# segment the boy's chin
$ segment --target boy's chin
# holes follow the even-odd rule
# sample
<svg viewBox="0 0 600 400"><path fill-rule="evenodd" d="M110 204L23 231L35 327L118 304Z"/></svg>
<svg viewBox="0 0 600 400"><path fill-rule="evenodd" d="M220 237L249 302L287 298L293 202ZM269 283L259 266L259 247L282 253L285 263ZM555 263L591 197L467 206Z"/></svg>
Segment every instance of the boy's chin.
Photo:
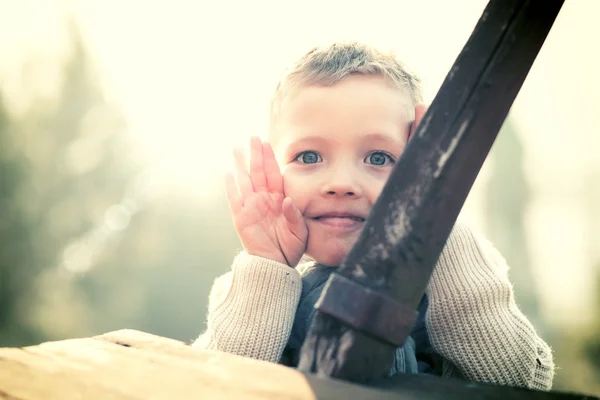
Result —
<svg viewBox="0 0 600 400"><path fill-rule="evenodd" d="M310 243L305 254L318 263L327 266L340 266L351 249L351 245L333 244L322 243L315 246L311 246Z"/></svg>

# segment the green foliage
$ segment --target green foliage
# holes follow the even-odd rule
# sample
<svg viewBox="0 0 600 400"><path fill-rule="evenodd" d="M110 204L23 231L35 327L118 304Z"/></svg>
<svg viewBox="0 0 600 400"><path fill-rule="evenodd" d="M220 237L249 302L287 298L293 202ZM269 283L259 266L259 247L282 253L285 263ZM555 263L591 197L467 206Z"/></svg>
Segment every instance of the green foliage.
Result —
<svg viewBox="0 0 600 400"><path fill-rule="evenodd" d="M15 145L13 126L0 97L0 328L0 344L7 345L16 345L22 340L31 341L37 338L34 332L23 328L22 318L23 300L31 292L32 249L30 224L27 216L19 206L21 199L22 182L27 172L27 161L19 152Z"/></svg>
<svg viewBox="0 0 600 400"><path fill-rule="evenodd" d="M56 316L46 307L48 298L56 300L66 293L67 288L48 284L57 281L51 276L58 274L63 248L74 238L95 224L99 207L107 206L118 199L124 188L129 170L114 156L122 145L118 136L121 122L117 114L110 110L103 101L100 90L96 87L87 56L76 32L74 32L72 54L65 64L62 85L57 99L51 103L37 102L21 120L10 119L3 108L0 113L0 146L1 178L0 211L2 217L0 227L0 273L2 277L0 295L0 345L23 345L54 337L53 328L61 325L63 320L72 321L66 325L77 326L73 333L86 332L86 327L73 321L68 306L71 300L79 307L78 299L66 295L65 309L55 310ZM100 123L105 132L94 128L93 123ZM93 142L93 149L83 149L87 143ZM77 155L79 149L87 150L87 155Z"/></svg>
<svg viewBox="0 0 600 400"><path fill-rule="evenodd" d="M600 321L597 321L595 328L592 330L583 347L584 353L586 359L594 370L594 374L597 378L597 382L600 382ZM596 308L600 310L600 264L599 262L594 270L597 271L597 284L598 292L596 296L597 304Z"/></svg>

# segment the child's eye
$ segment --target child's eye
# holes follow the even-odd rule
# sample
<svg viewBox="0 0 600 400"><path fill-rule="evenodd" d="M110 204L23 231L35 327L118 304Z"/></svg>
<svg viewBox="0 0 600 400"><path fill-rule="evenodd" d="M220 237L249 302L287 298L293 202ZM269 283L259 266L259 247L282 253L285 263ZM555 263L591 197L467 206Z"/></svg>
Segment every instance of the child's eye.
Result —
<svg viewBox="0 0 600 400"><path fill-rule="evenodd" d="M304 151L296 156L294 160L295 161L299 161L304 164L312 164L323 161L322 160L322 159L316 152L312 151Z"/></svg>
<svg viewBox="0 0 600 400"><path fill-rule="evenodd" d="M395 159L389 154L385 152L379 151L375 151L370 154L365 158L365 162L376 166L382 166L386 165L386 161L390 164L391 164L395 163Z"/></svg>

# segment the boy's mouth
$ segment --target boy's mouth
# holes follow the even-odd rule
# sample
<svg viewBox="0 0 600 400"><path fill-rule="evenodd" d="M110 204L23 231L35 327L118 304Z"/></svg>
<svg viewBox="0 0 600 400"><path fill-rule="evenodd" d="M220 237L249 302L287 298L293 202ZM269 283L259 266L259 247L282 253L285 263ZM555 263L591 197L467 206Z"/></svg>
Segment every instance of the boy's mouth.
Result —
<svg viewBox="0 0 600 400"><path fill-rule="evenodd" d="M318 216L313 218L316 221L321 224L328 226L332 228L343 229L353 229L357 228L362 227L365 220L365 218L359 216L354 214L344 213L339 213L335 212Z"/></svg>
<svg viewBox="0 0 600 400"><path fill-rule="evenodd" d="M330 215L324 215L313 218L317 220L328 219L348 219L359 222L364 222L365 219L361 217L353 215L341 215L343 214L337 215L332 214Z"/></svg>

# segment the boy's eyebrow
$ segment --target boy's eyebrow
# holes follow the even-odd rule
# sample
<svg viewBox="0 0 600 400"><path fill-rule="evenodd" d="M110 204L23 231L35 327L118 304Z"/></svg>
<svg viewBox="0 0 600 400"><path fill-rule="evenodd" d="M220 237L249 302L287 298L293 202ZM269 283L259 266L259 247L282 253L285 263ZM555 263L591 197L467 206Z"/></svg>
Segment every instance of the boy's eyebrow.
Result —
<svg viewBox="0 0 600 400"><path fill-rule="evenodd" d="M399 136L399 134L397 138L396 135L395 135L391 137L388 135L376 132L372 132L374 133L369 133L364 135L364 140L380 142L386 142L392 144L402 144L402 140Z"/></svg>
<svg viewBox="0 0 600 400"><path fill-rule="evenodd" d="M376 132L364 134L363 137L363 141L385 142L394 145L403 143L402 139L398 136L394 135L393 138L392 136ZM295 140L285 143L285 148L287 148L304 144L315 143L324 143L329 141L323 136L319 135L308 135Z"/></svg>
<svg viewBox="0 0 600 400"><path fill-rule="evenodd" d="M323 136L317 135L312 135L308 136L305 136L300 138L296 140L294 140L284 143L284 147L285 149L289 149L291 147L299 146L307 144L325 143L328 141Z"/></svg>

